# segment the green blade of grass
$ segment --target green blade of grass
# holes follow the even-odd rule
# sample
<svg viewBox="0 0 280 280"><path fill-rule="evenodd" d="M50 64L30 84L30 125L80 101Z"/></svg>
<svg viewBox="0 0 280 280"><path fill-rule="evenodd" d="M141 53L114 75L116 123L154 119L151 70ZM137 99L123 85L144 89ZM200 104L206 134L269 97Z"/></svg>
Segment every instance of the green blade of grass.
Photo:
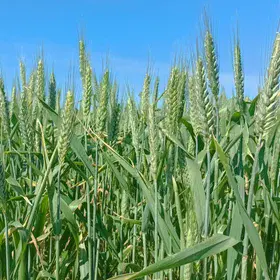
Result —
<svg viewBox="0 0 280 280"><path fill-rule="evenodd" d="M178 267L192 262L197 261L221 252L237 244L239 242L233 238L218 234L192 247L175 254L153 264L144 269L139 272L131 274L118 276L116 277L110 278L110 280L129 280L138 279L144 276L149 275L164 270Z"/></svg>

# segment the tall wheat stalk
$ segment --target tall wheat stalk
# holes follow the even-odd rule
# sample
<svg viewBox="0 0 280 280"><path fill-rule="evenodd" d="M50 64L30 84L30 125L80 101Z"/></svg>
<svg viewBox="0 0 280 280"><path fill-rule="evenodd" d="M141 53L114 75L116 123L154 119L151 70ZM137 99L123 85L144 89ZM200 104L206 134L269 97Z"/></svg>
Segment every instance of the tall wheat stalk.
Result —
<svg viewBox="0 0 280 280"><path fill-rule="evenodd" d="M250 183L247 206L247 212L249 216L251 215L253 200L254 191L256 179L256 175L258 170L259 156L260 151L264 143L264 137L266 137L268 131L274 123L275 117L275 107L278 95L279 86L280 64L280 35L278 32L274 44L273 51L264 87L260 94L259 101L256 109L255 116L255 128L257 141L257 145ZM247 274L248 252L249 241L247 232L246 231L243 243L243 250L242 271L241 275L242 279L247 279Z"/></svg>
<svg viewBox="0 0 280 280"><path fill-rule="evenodd" d="M60 197L60 182L61 170L65 162L67 151L70 143L72 126L73 125L74 107L74 96L72 92L68 90L66 97L65 105L62 116L62 123L60 129L60 135L58 141L58 151L59 167L58 176L57 199L56 223L55 231L56 239L56 279L59 280L60 278L60 247L61 221L60 214L61 216Z"/></svg>

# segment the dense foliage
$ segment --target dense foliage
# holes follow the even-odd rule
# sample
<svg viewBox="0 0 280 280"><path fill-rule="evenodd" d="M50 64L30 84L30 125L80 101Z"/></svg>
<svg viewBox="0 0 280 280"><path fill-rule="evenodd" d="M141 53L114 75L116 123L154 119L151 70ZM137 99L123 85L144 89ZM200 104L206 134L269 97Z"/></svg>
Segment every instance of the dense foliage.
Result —
<svg viewBox="0 0 280 280"><path fill-rule="evenodd" d="M84 40L79 41L79 53L82 94L78 94L70 87L64 92L57 87L55 73L46 74L43 56L39 58L36 67L27 75L24 62L20 61L20 80L14 86L10 96L4 85L4 80L0 79L0 116L1 120L0 165L0 279L175 279L280 279L280 179L279 165L280 137L278 102L280 66L280 36L277 32L268 69L256 98L252 101L245 99L243 67L239 39L235 41L233 66L236 95L229 99L221 89L216 49L210 29L206 28L202 50L187 64L180 62L172 66L167 86L163 92L159 92L160 79L147 72L138 103L129 88L122 96L128 96L120 101L118 85L108 68L99 79L91 66ZM83 97L78 107L75 95ZM66 100L61 108L62 93Z"/></svg>

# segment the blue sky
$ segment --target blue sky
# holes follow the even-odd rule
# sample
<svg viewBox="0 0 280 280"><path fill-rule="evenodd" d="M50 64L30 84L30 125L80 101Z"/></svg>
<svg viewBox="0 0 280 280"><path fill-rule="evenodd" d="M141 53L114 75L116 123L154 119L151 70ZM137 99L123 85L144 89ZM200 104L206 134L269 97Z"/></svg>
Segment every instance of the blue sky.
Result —
<svg viewBox="0 0 280 280"><path fill-rule="evenodd" d="M1 0L0 35L0 66L8 88L12 85L13 78L18 71L19 58L23 58L29 68L33 66L41 47L43 46L45 58L48 64L48 70L54 69L59 85L63 87L68 79L70 70L75 67L78 81L78 38L82 30L90 52L94 68L100 73L103 62L109 54L110 65L122 86L128 82L138 92L141 88L148 61L152 61L154 72L160 75L162 86L166 84L169 69L175 54L180 51L188 55L194 50L196 39L201 39L202 17L205 8L211 20L218 50L221 80L221 84L226 88L227 94L231 95L233 88L232 63L232 46L234 31L238 22L246 78L245 83L246 95L254 96L266 68L270 48L278 25L280 6L280 0L222 0L199 0L195 1L183 0L79 0L18 1L10 0Z"/></svg>

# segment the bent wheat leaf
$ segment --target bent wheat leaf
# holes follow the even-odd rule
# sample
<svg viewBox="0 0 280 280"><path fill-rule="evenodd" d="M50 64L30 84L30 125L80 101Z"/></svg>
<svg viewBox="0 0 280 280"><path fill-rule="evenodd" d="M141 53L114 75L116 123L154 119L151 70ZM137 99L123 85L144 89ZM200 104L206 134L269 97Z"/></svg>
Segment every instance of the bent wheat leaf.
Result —
<svg viewBox="0 0 280 280"><path fill-rule="evenodd" d="M108 280L129 280L138 279L144 276L150 275L160 271L177 267L196 261L200 260L228 249L235 245L239 242L233 238L223 235L218 234L190 248L184 250L180 252L165 258L157 263L151 265L137 273L123 275L111 278Z"/></svg>

